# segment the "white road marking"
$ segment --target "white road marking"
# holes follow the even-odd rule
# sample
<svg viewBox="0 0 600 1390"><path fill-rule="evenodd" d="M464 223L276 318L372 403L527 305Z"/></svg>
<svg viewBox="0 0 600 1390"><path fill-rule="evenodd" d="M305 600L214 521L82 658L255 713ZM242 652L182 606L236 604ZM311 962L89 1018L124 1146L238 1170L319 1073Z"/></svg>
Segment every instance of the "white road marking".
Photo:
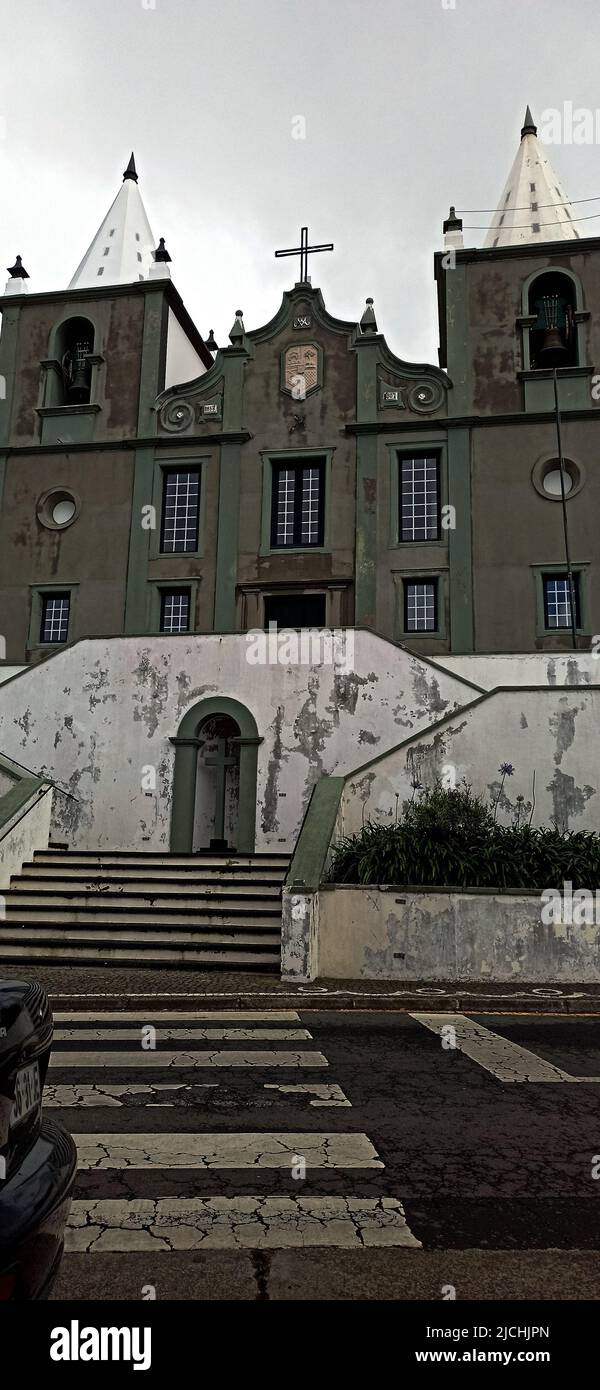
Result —
<svg viewBox="0 0 600 1390"><path fill-rule="evenodd" d="M157 1037L162 1041L235 1041L239 1042L270 1041L309 1041L313 1038L308 1030L301 1028L276 1028L272 1029L248 1027L189 1028L164 1027L157 1021L151 1024L141 1024L137 1028L78 1028L55 1029L54 1041L127 1041L140 1042L142 1027L155 1026Z"/></svg>
<svg viewBox="0 0 600 1390"><path fill-rule="evenodd" d="M305 1160L307 1169L338 1168L382 1169L385 1165L379 1160L374 1146L364 1133L284 1133L276 1132L254 1133L131 1133L74 1134L77 1146L79 1169L107 1170L122 1169L268 1169L293 1168L299 1157Z"/></svg>
<svg viewBox="0 0 600 1390"><path fill-rule="evenodd" d="M67 1068L126 1068L167 1067L189 1069L212 1067L234 1068L243 1067L325 1067L329 1065L325 1057L319 1052L288 1050L279 1052L263 1050L201 1051L179 1052L151 1050L143 1051L140 1047L140 1051L122 1052L81 1052L72 1050L51 1053L50 1069L55 1071Z"/></svg>
<svg viewBox="0 0 600 1390"><path fill-rule="evenodd" d="M351 1103L347 1098L339 1085L333 1083L329 1084L298 1085L279 1085L275 1083L264 1083L264 1088L287 1094L307 1094L316 1097L310 1100L309 1105L316 1107L331 1107L340 1106L351 1107Z"/></svg>
<svg viewBox="0 0 600 1390"><path fill-rule="evenodd" d="M280 1249L322 1247L357 1249L380 1247L423 1248L409 1229L401 1202L394 1198L310 1197L245 1197L180 1198L124 1200L73 1201L66 1233L65 1252L142 1251L148 1252L198 1249Z"/></svg>
<svg viewBox="0 0 600 1390"><path fill-rule="evenodd" d="M462 1014L413 1013L409 1015L440 1036L444 1028L452 1027L455 1031L456 1048L500 1081L522 1083L599 1083L600 1077L574 1077L523 1047L497 1034Z"/></svg>
<svg viewBox="0 0 600 1390"><path fill-rule="evenodd" d="M108 1083L100 1085L46 1085L43 1094L43 1108L99 1108L124 1106L123 1096L140 1096L142 1105L149 1108L172 1106L173 1102L147 1100L145 1096L159 1095L163 1093L182 1092L218 1088L219 1083L183 1083L167 1082L148 1085Z"/></svg>
<svg viewBox="0 0 600 1390"><path fill-rule="evenodd" d="M220 1011L213 1010L195 1011L163 1011L158 1008L155 1000L150 999L147 1011L107 1011L99 1009L95 1011L54 1011L54 1023L92 1023L99 1027L105 1022L152 1024L158 1025L164 1023L226 1023L231 1022L243 1025L247 1023L300 1023L300 1017L297 1012L285 1010L249 1011L239 1009Z"/></svg>

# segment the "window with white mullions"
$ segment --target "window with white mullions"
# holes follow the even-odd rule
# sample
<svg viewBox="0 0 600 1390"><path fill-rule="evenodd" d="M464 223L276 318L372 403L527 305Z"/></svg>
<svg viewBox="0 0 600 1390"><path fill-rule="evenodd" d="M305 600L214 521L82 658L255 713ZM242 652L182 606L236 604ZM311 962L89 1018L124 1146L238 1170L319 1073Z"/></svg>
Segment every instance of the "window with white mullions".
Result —
<svg viewBox="0 0 600 1390"><path fill-rule="evenodd" d="M42 615L40 637L41 643L58 643L67 642L70 608L70 593L42 595Z"/></svg>
<svg viewBox="0 0 600 1390"><path fill-rule="evenodd" d="M190 625L190 589L179 589L177 590L164 590L161 595L161 609L160 632L173 634L188 632Z"/></svg>
<svg viewBox="0 0 600 1390"><path fill-rule="evenodd" d="M419 580L404 580L405 621L404 626L406 632L418 632L435 631L437 627L437 586L436 581Z"/></svg>
<svg viewBox="0 0 600 1390"><path fill-rule="evenodd" d="M556 574L543 576L545 627L549 629L570 629L572 624L571 609L570 584L568 574ZM575 613L576 627L580 627L579 598L579 575L574 573L573 578L575 593Z"/></svg>
<svg viewBox="0 0 600 1390"><path fill-rule="evenodd" d="M180 471L176 470L167 470L164 475L161 537L160 550L165 553L178 553L196 551L198 547L200 478L199 470Z"/></svg>
<svg viewBox="0 0 600 1390"><path fill-rule="evenodd" d="M400 524L399 531L401 541L423 541L439 539L440 508L439 503L439 460L434 456L413 456L400 458Z"/></svg>
<svg viewBox="0 0 600 1390"><path fill-rule="evenodd" d="M273 464L271 535L271 544L274 548L319 546L323 544L324 528L324 464L320 461L315 463L300 463L291 465Z"/></svg>

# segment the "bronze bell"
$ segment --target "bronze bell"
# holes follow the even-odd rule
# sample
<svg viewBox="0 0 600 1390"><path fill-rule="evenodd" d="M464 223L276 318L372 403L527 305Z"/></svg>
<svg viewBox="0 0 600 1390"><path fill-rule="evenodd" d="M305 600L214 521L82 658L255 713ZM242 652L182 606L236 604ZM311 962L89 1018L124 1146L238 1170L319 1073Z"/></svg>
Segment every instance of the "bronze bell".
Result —
<svg viewBox="0 0 600 1390"><path fill-rule="evenodd" d="M545 327L537 355L540 365L551 367L563 364L569 357L569 349L564 340L563 334L559 326L561 303L558 296L544 296L542 300L542 314L545 321Z"/></svg>
<svg viewBox="0 0 600 1390"><path fill-rule="evenodd" d="M82 340L75 343L72 351L67 353L63 362L68 398L71 403L86 402L89 398L91 375L91 369L88 360L91 349L90 343Z"/></svg>

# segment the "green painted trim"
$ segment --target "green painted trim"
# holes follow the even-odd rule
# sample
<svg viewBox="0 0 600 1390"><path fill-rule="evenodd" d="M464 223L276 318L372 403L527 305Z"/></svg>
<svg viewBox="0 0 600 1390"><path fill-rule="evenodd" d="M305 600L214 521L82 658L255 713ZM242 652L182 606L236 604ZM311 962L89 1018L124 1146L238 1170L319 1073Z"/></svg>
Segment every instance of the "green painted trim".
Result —
<svg viewBox="0 0 600 1390"><path fill-rule="evenodd" d="M20 312L22 301L19 296L19 304L12 304L10 300L4 302L2 310L2 323L0 337L0 395L0 446L8 444L11 434L12 409L16 376L15 372Z"/></svg>
<svg viewBox="0 0 600 1390"><path fill-rule="evenodd" d="M402 645L405 641L437 639L447 640L448 574L447 566L433 566L429 568L416 564L411 567L391 570L396 596L394 620L394 631L396 640ZM437 625L435 629L417 632L404 629L404 580L422 580L426 582L435 580L437 584L436 597L436 609Z"/></svg>
<svg viewBox="0 0 600 1390"><path fill-rule="evenodd" d="M357 624L375 628L377 609L377 505L378 441L373 435L357 438L356 477L355 587L355 619Z"/></svg>
<svg viewBox="0 0 600 1390"><path fill-rule="evenodd" d="M166 633L160 630L160 620L162 590L182 590L186 589L190 591L190 626L188 630L188 635L195 635L196 629L197 599L201 578L184 576L157 580L148 580L147 584L148 596L148 634L169 637L176 635L186 635Z"/></svg>
<svg viewBox="0 0 600 1390"><path fill-rule="evenodd" d="M207 453L204 457L199 457L195 454L171 458L155 457L153 469L152 490L152 504L155 509L157 522L156 527L150 534L148 557L151 560L168 558L177 559L203 558L204 552L206 505L206 464L210 462L211 455ZM199 474L198 546L193 551L177 552L168 552L160 550L164 488L164 474L169 471L190 471L197 470Z"/></svg>
<svg viewBox="0 0 600 1390"><path fill-rule="evenodd" d="M44 779L32 777L24 777L0 798L0 829L4 826L24 807L27 802L45 786L50 790Z"/></svg>
<svg viewBox="0 0 600 1390"><path fill-rule="evenodd" d="M471 488L470 433L467 429L453 428L448 431L448 500L455 509L456 527L448 530L450 634L451 648L454 654L473 652L475 648L472 540L472 505Z"/></svg>
<svg viewBox="0 0 600 1390"><path fill-rule="evenodd" d="M142 508L152 504L154 475L154 448L136 449L134 470L125 599L124 635L146 632L148 618L147 607L147 574L152 532L142 525Z"/></svg>
<svg viewBox="0 0 600 1390"><path fill-rule="evenodd" d="M291 449L280 451L262 450L261 538L259 555L319 554L330 553L331 547L332 467L336 445L328 448ZM297 463L305 459L316 461L323 460L325 467L324 500L324 529L322 546L276 547L271 546L272 492L273 464Z"/></svg>
<svg viewBox="0 0 600 1390"><path fill-rule="evenodd" d="M145 297L143 332L139 382L139 395L137 428L139 434L156 435L156 419L155 402L161 386L161 367L164 372L165 332L165 316L168 308L162 289L155 289Z"/></svg>
<svg viewBox="0 0 600 1390"><path fill-rule="evenodd" d="M240 730L240 770L237 853L254 853L255 834L258 746L262 741L253 715L244 705L228 697L211 697L199 701L186 712L173 739L175 750L170 846L172 853L193 853L193 837L195 814L197 763L197 742L199 727L209 717L216 714L227 714L237 723Z"/></svg>
<svg viewBox="0 0 600 1390"><path fill-rule="evenodd" d="M56 649L63 651L69 643L69 633L73 631L77 594L79 587L79 582L65 582L34 585L29 586L31 598L28 633L26 641L26 652L39 651L53 653ZM40 637L42 614L42 602L45 595L68 592L70 596L68 631L66 642L62 643L42 643Z"/></svg>
<svg viewBox="0 0 600 1390"><path fill-rule="evenodd" d="M468 409L472 394L470 378L469 341L468 333L466 272L463 266L456 264L454 268L445 271L446 297L447 366L454 388L449 398L449 415L454 416L464 414Z"/></svg>
<svg viewBox="0 0 600 1390"><path fill-rule="evenodd" d="M224 444L221 449L219 468L219 482L217 543L215 571L214 628L217 632L224 628L235 629L237 620L238 541L239 533L241 450L239 444Z"/></svg>
<svg viewBox="0 0 600 1390"><path fill-rule="evenodd" d="M290 891L299 890L313 893L318 889L323 875L345 783L345 777L324 775L314 786L301 827L285 883L285 888Z"/></svg>
<svg viewBox="0 0 600 1390"><path fill-rule="evenodd" d="M448 486L447 438L445 434L434 436L426 440L418 436L413 444L408 440L386 442L384 446L388 453L387 463L388 471L388 493L390 501L388 549L398 549L404 552L407 559L419 548L425 550L435 549L448 551L448 531L444 529L442 522L442 510L449 503ZM400 536L400 462L402 458L409 458L418 455L438 458L440 534L438 538L427 541L403 541Z"/></svg>
<svg viewBox="0 0 600 1390"><path fill-rule="evenodd" d="M531 565L535 594L536 637L555 637L563 636L569 639L571 632L571 627L557 628L548 628L545 624L545 611L543 587L543 575L566 574L566 563L560 564ZM589 562L572 562L573 575L579 577L579 597L580 623L576 628L576 633L585 636L591 636L592 629L588 585Z"/></svg>

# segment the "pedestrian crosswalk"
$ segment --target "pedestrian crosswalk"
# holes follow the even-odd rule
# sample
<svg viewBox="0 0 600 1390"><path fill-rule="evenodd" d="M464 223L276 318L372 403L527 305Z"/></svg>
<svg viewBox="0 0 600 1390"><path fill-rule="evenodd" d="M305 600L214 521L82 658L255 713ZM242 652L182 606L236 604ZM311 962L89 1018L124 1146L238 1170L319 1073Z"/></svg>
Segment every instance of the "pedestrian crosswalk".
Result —
<svg viewBox="0 0 600 1390"><path fill-rule="evenodd" d="M151 1012L55 1013L55 1038L43 1103L71 1130L78 1148L78 1177L65 1243L66 1255L99 1252L329 1248L420 1247L407 1222L402 1202L385 1190L385 1166L371 1137L352 1126L352 1101L336 1081L322 1078L330 1064L295 1011L191 1011L155 1015Z"/></svg>

